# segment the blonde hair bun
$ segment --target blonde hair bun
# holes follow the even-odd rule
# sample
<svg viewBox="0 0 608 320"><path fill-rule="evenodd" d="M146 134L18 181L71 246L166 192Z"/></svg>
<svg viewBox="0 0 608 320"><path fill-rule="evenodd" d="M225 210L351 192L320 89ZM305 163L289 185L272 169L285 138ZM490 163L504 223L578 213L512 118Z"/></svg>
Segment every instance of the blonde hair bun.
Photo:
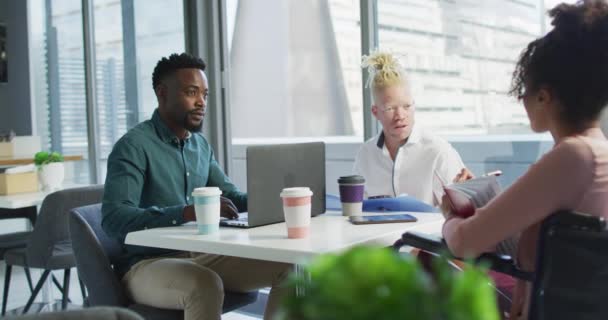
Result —
<svg viewBox="0 0 608 320"><path fill-rule="evenodd" d="M368 87L372 85L374 89L405 83L406 81L403 67L396 56L391 53L383 51L376 51L368 55L364 55L362 58L362 68L367 68L369 73L369 74L366 86Z"/></svg>

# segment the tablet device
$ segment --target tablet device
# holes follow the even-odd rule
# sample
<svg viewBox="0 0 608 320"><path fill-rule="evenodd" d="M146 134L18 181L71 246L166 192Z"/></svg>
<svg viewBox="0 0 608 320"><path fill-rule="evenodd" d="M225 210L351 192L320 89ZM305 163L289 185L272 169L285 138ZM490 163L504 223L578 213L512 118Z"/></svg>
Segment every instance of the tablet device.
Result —
<svg viewBox="0 0 608 320"><path fill-rule="evenodd" d="M362 216L350 216L349 219L350 222L357 225L362 224L369 224L392 223L397 223L416 222L417 218L411 215L407 214L397 214L395 215L384 215Z"/></svg>

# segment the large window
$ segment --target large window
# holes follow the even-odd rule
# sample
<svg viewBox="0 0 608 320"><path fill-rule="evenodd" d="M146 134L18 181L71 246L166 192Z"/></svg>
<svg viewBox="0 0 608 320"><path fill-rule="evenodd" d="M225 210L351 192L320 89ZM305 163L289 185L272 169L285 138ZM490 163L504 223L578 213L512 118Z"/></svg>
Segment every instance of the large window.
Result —
<svg viewBox="0 0 608 320"><path fill-rule="evenodd" d="M363 111L363 89L360 63L362 35L368 35L366 21L361 19L360 0L223 0L225 7L226 34L228 73L223 74L229 94L227 106L215 105L210 108L230 107L228 122L234 145L276 139L298 140L321 139L331 142L359 142L363 140L363 122L373 116ZM154 66L160 57L185 50L183 0L88 0L93 9L95 52L97 117L99 128L98 139L90 142L87 131L83 38L82 0L31 0L30 11L33 100L36 106L36 129L43 138L44 148L87 157L89 143L99 144L98 159L92 159L100 169L100 182L105 178L106 159L115 141L134 125L149 118L157 105L150 78ZM521 104L506 95L516 59L526 44L549 29L545 11L561 0L377 0L376 33L372 32L366 43L377 33L379 47L401 54L412 83L418 123L441 134L480 134L497 133L516 134L529 132L528 121ZM76 164L73 181L89 182L89 165L84 161ZM206 24L213 13L205 12L199 25ZM218 64L214 57L203 56L209 63ZM190 39L194 43L206 39Z"/></svg>
<svg viewBox="0 0 608 320"><path fill-rule="evenodd" d="M443 133L485 133L502 132L513 133L528 132L528 122L524 111L515 100L507 96L510 78L516 60L521 50L527 43L541 34L541 10L539 0L517 1L490 0L486 1L408 1L378 0L378 30L380 47L401 54L411 80L416 103L416 116L419 123Z"/></svg>
<svg viewBox="0 0 608 320"><path fill-rule="evenodd" d="M36 0L30 7L31 33L33 78L33 100L36 107L36 123L38 135L42 137L42 148L61 152L68 155L84 155L86 160L88 147L86 114L86 102L84 77L84 55L81 0L52 1ZM89 182L89 166L85 160L74 164L73 176L68 177L78 182Z"/></svg>
<svg viewBox="0 0 608 320"><path fill-rule="evenodd" d="M559 1L525 0L512 1L498 0L468 0L446 1L412 0L378 0L378 24L379 46L401 55L411 80L415 97L417 122L442 134L486 134L490 133L513 134L530 132L527 116L520 103L507 95L515 63L522 49L531 41L545 32L545 8L550 8Z"/></svg>
<svg viewBox="0 0 608 320"><path fill-rule="evenodd" d="M106 160L114 144L127 130L143 120L149 119L157 104L151 82L152 71L157 61L163 56L184 51L183 0L92 0L94 27L93 34L95 41L96 95L99 151L97 163L101 173L100 182L105 178ZM32 58L34 69L34 99L36 106L37 133L43 137L44 148L60 151L65 154L87 156L89 142L87 133L82 10L80 0L67 0L61 1L38 0L29 8L32 19L32 44L34 48ZM83 183L90 182L87 161L75 165L73 181Z"/></svg>
<svg viewBox="0 0 608 320"><path fill-rule="evenodd" d="M230 91L232 136L237 144L245 138L310 138L351 137L360 141L363 136L363 121L360 58L361 47L359 15L359 0L300 0L296 1L274 0L227 0L227 15L229 58L231 71L230 78Z"/></svg>
<svg viewBox="0 0 608 320"><path fill-rule="evenodd" d="M94 7L96 66L97 103L99 126L100 157L99 162L103 179L106 169L106 160L115 142L130 128L142 121L149 119L157 105L156 97L152 87L151 77L153 69L159 59L172 53L180 53L184 51L183 2L178 0L138 0L93 0Z"/></svg>

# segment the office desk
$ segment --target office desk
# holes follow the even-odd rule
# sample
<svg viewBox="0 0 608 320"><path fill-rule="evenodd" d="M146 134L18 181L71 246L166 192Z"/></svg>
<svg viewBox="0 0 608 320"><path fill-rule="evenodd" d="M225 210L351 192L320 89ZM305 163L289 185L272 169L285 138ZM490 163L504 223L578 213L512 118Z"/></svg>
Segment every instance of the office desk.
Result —
<svg viewBox="0 0 608 320"><path fill-rule="evenodd" d="M42 191L27 193L22 193L7 195L0 195L0 209L17 209L36 206L40 205L46 196L51 193L59 190L72 188L83 187L88 186L85 184L64 184L60 189L56 189L51 191Z"/></svg>
<svg viewBox="0 0 608 320"><path fill-rule="evenodd" d="M34 162L33 156L31 157L0 157L0 166L8 166L23 165L35 163ZM66 155L68 156L64 156L64 161L80 161L84 159L84 157L80 155Z"/></svg>
<svg viewBox="0 0 608 320"><path fill-rule="evenodd" d="M41 204L45 197L50 193L63 189L73 188L87 186L80 184L65 184L59 189L48 191L42 191L27 193L21 193L9 195L0 195L0 219L27 218L30 222L32 226L35 223L37 215L37 206Z"/></svg>
<svg viewBox="0 0 608 320"><path fill-rule="evenodd" d="M195 224L187 224L183 226L151 229L129 233L126 238L126 244L186 251L215 254L270 261L297 264L305 263L318 255L328 253L337 253L358 245L387 246L392 245L404 232L413 230L429 233L435 233L440 232L444 219L441 213L410 213L419 219L414 223L400 223L357 225L352 224L338 212L329 212L311 219L311 233L309 237L304 239L288 239L285 223L281 223L248 229L222 227L217 234L209 235L198 235Z"/></svg>

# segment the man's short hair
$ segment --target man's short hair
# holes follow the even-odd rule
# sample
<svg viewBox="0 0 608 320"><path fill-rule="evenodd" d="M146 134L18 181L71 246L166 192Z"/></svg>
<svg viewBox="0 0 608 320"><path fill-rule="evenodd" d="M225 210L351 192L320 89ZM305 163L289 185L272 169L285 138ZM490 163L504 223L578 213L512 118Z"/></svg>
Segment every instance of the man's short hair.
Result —
<svg viewBox="0 0 608 320"><path fill-rule="evenodd" d="M153 88L155 90L162 80L166 77L172 74L179 69L192 68L196 68L204 71L206 67L205 63L202 59L186 53L176 54L175 52L168 57L164 57L159 61L154 69L152 76Z"/></svg>

